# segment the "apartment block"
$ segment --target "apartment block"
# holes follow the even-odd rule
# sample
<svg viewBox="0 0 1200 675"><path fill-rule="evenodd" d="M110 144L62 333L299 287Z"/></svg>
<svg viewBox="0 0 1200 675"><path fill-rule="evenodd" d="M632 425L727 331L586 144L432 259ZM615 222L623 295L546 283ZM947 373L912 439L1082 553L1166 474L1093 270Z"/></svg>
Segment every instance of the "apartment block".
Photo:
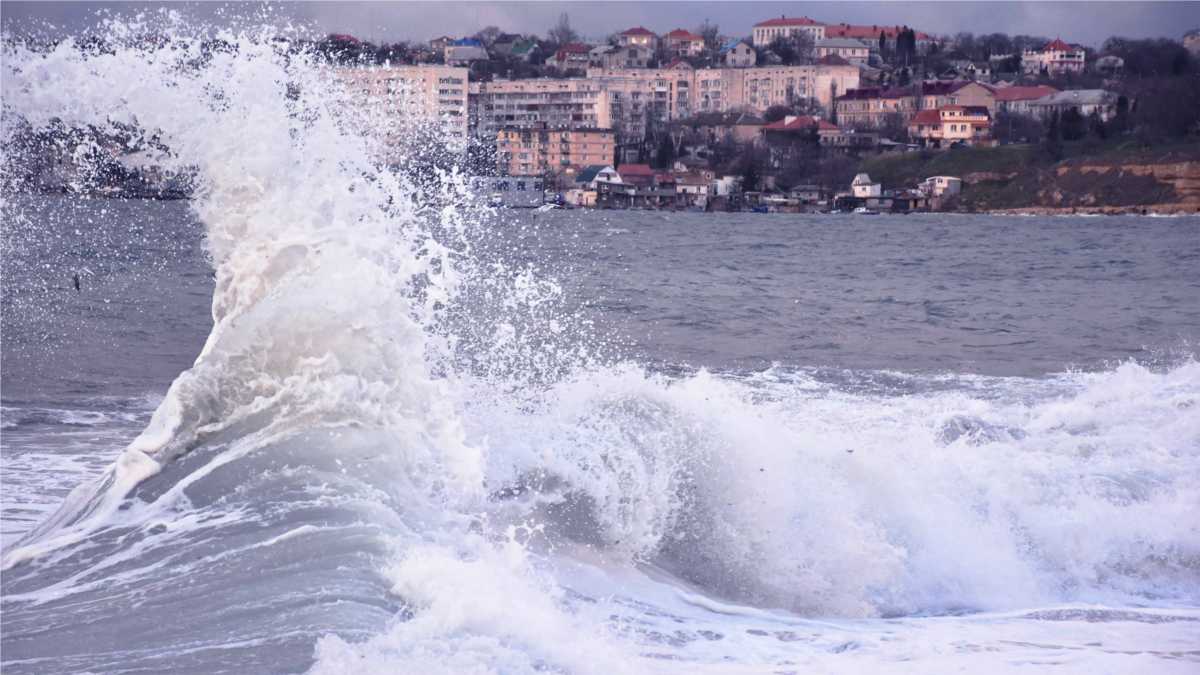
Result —
<svg viewBox="0 0 1200 675"><path fill-rule="evenodd" d="M512 176L545 176L571 165L582 167L611 164L615 153L614 131L605 129L552 129L542 126L533 128L515 129L503 129L497 132L497 147L500 170Z"/></svg>
<svg viewBox="0 0 1200 675"><path fill-rule="evenodd" d="M443 66L397 66L336 67L326 71L326 76L345 86L348 92L343 111L344 119L357 132L373 138L379 145L379 151L385 161L393 162L403 159L415 143L438 142L453 153L465 150L468 131L468 72L466 68Z"/></svg>
<svg viewBox="0 0 1200 675"><path fill-rule="evenodd" d="M606 129L612 126L610 114L610 96L604 83L585 78L558 79L501 80L479 84L478 121L475 132L480 136L493 137L502 128L531 128L541 125L551 128L581 127Z"/></svg>

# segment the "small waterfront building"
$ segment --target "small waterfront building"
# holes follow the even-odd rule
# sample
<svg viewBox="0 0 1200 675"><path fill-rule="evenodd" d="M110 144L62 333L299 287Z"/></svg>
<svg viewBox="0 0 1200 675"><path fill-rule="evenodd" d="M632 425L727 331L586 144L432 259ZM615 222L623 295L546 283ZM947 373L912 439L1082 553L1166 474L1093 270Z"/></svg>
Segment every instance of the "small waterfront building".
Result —
<svg viewBox="0 0 1200 675"><path fill-rule="evenodd" d="M870 181L869 174L863 173L858 173L851 185L852 196L858 199L862 199L881 196L882 192L882 187L880 183Z"/></svg>
<svg viewBox="0 0 1200 675"><path fill-rule="evenodd" d="M961 193L962 182L960 178L952 176L936 176L928 178L918 186L918 191L926 196L940 197L957 195Z"/></svg>

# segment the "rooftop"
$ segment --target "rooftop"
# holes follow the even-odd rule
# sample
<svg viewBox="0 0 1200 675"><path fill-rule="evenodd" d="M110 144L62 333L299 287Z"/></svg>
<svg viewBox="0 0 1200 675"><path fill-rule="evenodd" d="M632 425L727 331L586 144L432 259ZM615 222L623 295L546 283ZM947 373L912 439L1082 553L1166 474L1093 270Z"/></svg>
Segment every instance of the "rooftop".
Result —
<svg viewBox="0 0 1200 675"><path fill-rule="evenodd" d="M817 61L818 65L829 66L848 66L852 65L851 63L841 56L836 54L828 54Z"/></svg>
<svg viewBox="0 0 1200 675"><path fill-rule="evenodd" d="M622 36L647 36L656 37L656 34L640 26L639 27L626 30L619 34Z"/></svg>
<svg viewBox="0 0 1200 675"><path fill-rule="evenodd" d="M864 39L877 41L881 32L885 35L888 40L894 40L902 29L907 28L906 26L895 26L836 24L838 25L826 25L825 32L825 37L843 37ZM932 40L931 36L927 34L913 30L917 40Z"/></svg>
<svg viewBox="0 0 1200 675"><path fill-rule="evenodd" d="M763 127L763 131L798 131L811 129L815 124L819 131L838 131L839 127L828 122L809 116L788 116L783 119L767 125Z"/></svg>
<svg viewBox="0 0 1200 675"><path fill-rule="evenodd" d="M1052 94L1059 93L1059 90L1049 86L1042 85L1031 87L1015 87L996 88L995 93L996 101L1011 101L1032 100L1041 98Z"/></svg>
<svg viewBox="0 0 1200 675"><path fill-rule="evenodd" d="M843 37L826 37L816 42L815 46L819 48L823 47L842 48L856 48L860 49L869 48L867 44L858 39Z"/></svg>
<svg viewBox="0 0 1200 675"><path fill-rule="evenodd" d="M1100 89L1091 89L1089 90L1076 90L1064 91L1050 94L1033 102L1032 105L1100 105L1112 103L1118 98L1114 93Z"/></svg>
<svg viewBox="0 0 1200 675"><path fill-rule="evenodd" d="M812 20L806 17L798 18L788 18L782 16L778 19L772 19L761 23L755 24L754 28L767 27L794 26L820 26L825 24Z"/></svg>
<svg viewBox="0 0 1200 675"><path fill-rule="evenodd" d="M693 118L690 123L699 126L726 126L741 125L762 126L766 124L765 120L748 113L738 112L717 113L702 113Z"/></svg>

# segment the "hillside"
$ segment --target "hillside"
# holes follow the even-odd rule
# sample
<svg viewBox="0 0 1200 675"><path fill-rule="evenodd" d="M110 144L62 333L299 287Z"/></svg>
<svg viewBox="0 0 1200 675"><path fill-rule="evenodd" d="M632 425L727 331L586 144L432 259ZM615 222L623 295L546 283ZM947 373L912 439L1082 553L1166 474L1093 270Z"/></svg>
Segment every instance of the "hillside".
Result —
<svg viewBox="0 0 1200 675"><path fill-rule="evenodd" d="M964 180L963 194L943 204L943 210L970 212L1058 212L1109 213L1125 212L1200 213L1200 143L1192 140L1142 149L1130 138L1064 144L1063 161L1038 160L1026 145L991 148L965 148L922 154L915 153L875 158L863 162L859 168L887 188L911 186L932 175L956 175Z"/></svg>

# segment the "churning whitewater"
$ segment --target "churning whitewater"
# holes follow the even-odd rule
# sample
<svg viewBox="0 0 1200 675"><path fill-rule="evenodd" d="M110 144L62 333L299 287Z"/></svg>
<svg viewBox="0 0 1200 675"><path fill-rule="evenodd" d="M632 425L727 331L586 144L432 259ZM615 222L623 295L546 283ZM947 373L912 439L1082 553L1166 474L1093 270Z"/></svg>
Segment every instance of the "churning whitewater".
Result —
<svg viewBox="0 0 1200 675"><path fill-rule="evenodd" d="M627 673L656 672L998 672L1024 665L1057 665L1056 672L1194 672L1200 654L1200 363L1185 357L1157 369L1133 362L1036 378L861 372L850 383L811 369L777 366L759 371L654 368L624 357L625 345L564 304L562 284L532 261L493 254L521 245L509 226L469 200L463 176L423 181L375 166L378 149L344 124L345 92L327 81L317 57L274 40L275 31L220 34L218 42L190 37L165 19L162 42L133 44L145 26L111 22L106 50L66 41L47 53L10 45L3 57L4 136L56 124L142 130L170 149L173 164L200 176L193 209L215 274L209 334L193 365L175 379L151 413L71 424L146 424L100 475L88 474L57 507L2 551L4 672ZM35 418L32 408L5 407L5 434ZM6 203L6 240L24 222Z"/></svg>

